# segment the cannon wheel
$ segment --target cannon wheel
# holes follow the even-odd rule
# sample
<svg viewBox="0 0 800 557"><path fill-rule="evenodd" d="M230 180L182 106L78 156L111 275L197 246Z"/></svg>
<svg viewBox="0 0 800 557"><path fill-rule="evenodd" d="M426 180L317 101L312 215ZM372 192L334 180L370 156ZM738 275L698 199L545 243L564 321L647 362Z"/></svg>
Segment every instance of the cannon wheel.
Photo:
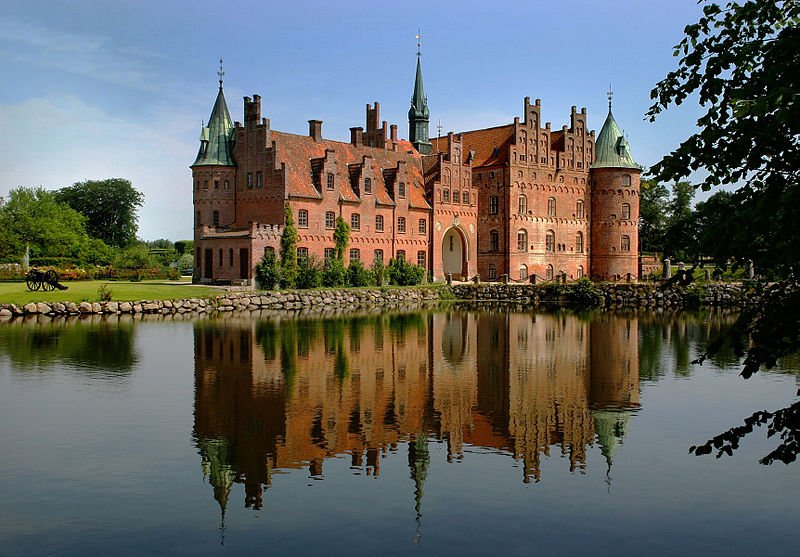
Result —
<svg viewBox="0 0 800 557"><path fill-rule="evenodd" d="M26 277L26 284L29 290L34 291L38 291L41 286L41 282L35 278L33 274L29 272Z"/></svg>
<svg viewBox="0 0 800 557"><path fill-rule="evenodd" d="M42 287L44 291L52 291L55 289L58 282L58 275L55 270L52 269L45 272L42 281Z"/></svg>

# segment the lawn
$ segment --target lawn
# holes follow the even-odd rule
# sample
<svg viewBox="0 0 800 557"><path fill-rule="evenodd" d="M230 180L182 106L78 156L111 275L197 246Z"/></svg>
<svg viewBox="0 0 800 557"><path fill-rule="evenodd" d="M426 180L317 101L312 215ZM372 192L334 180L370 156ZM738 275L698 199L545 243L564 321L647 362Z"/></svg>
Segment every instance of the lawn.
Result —
<svg viewBox="0 0 800 557"><path fill-rule="evenodd" d="M189 282L157 280L136 282L96 280L97 281L77 281L64 283L69 289L64 291L56 290L50 292L36 291L29 291L24 282L0 282L0 303L12 303L19 306L31 302L64 302L99 301L100 297L99 290L102 284L111 292L111 300L117 301L161 300L172 299L209 297L220 293L220 289L204 286L195 286Z"/></svg>

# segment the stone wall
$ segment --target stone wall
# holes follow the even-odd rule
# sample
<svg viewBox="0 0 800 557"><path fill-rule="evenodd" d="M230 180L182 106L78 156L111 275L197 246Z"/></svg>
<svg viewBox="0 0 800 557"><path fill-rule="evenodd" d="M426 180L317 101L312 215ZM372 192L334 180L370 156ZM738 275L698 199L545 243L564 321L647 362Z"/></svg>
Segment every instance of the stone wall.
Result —
<svg viewBox="0 0 800 557"><path fill-rule="evenodd" d="M741 284L718 283L698 284L687 288L676 286L664 289L657 284L641 283L603 283L594 285L602 298L601 307L670 307L674 308L699 306L740 307L746 304L749 299L749 290ZM535 285L505 284L492 283L475 285L453 285L452 290L456 299L479 302L505 302L530 306L541 304L559 304L570 305L570 289L577 283L570 283L566 285L544 284Z"/></svg>
<svg viewBox="0 0 800 557"><path fill-rule="evenodd" d="M277 310L297 310L303 308L312 308L322 310L347 310L354 309L417 307L438 303L443 292L448 292L446 288L438 287L421 288L356 289L340 290L330 289L287 292L231 292L208 299L198 298L156 301L122 302L80 302L30 303L21 307L11 304L0 304L0 319L29 315L67 316L72 315L116 314L207 314L215 312L250 311L266 309Z"/></svg>

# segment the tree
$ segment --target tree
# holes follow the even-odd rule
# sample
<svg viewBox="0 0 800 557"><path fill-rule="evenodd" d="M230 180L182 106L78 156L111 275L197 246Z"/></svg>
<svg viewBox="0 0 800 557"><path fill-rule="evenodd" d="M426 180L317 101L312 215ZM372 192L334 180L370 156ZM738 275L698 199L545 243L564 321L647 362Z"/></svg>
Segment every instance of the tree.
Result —
<svg viewBox="0 0 800 557"><path fill-rule="evenodd" d="M298 270L297 255L297 243L298 235L297 230L294 225L293 213L288 203L285 208L285 222L280 243L280 254L281 280L283 288L294 288Z"/></svg>
<svg viewBox="0 0 800 557"><path fill-rule="evenodd" d="M694 221L697 234L695 252L712 258L718 261L723 262L736 255L728 243L720 242L719 238L730 237L740 232L731 229L731 224L728 217L736 208L732 193L727 191L720 191L709 197L706 201L697 203L694 213Z"/></svg>
<svg viewBox="0 0 800 557"><path fill-rule="evenodd" d="M76 260L82 256L84 251L97 251L104 247L95 245L87 235L84 226L85 219L81 214L58 202L54 193L41 187L31 188L19 187L10 191L8 200L0 204L0 256L7 259L19 259L25 251L27 245L30 249L31 257L35 259L44 257L57 258L68 257Z"/></svg>
<svg viewBox="0 0 800 557"><path fill-rule="evenodd" d="M122 247L129 245L135 241L138 228L138 220L137 209L143 205L144 195L136 190L128 179L117 178L102 180L87 180L62 189L57 192L57 199L66 204L86 217L86 230L90 236L101 239L108 245Z"/></svg>
<svg viewBox="0 0 800 557"><path fill-rule="evenodd" d="M679 105L695 93L706 112L698 119L697 131L650 170L655 180L676 181L701 168L709 173L700 186L704 191L727 183L735 188L729 201L728 225L720 231L717 241L733 250L739 259L752 259L757 267L787 279L765 289L758 304L744 311L729 334L738 355L746 355L742 375L748 377L763 367L773 367L781 356L800 350L800 287L795 278L800 272L800 2L796 0L752 0L721 5L707 1L700 21L685 28L685 36L673 52L680 62L650 93L654 102L647 114L651 121L670 106ZM767 425L770 436L777 433L781 444L760 462L794 461L800 448L800 401L778 411L756 413L740 425L691 450L701 455L716 449L718 454L731 453L754 426ZM716 342L708 347L709 354L720 348L722 342Z"/></svg>
<svg viewBox="0 0 800 557"><path fill-rule="evenodd" d="M664 236L667 224L667 209L669 201L669 190L662 184L653 180L643 180L641 184L640 197L640 214L639 235L642 252L653 252L664 253Z"/></svg>
<svg viewBox="0 0 800 557"><path fill-rule="evenodd" d="M672 188L672 197L667 206L666 227L664 235L664 252L666 256L682 260L692 259L696 254L691 249L695 243L694 238L695 234L691 202L694 196L694 186L687 182L675 182Z"/></svg>
<svg viewBox="0 0 800 557"><path fill-rule="evenodd" d="M342 217L337 217L336 222L336 227L334 232L335 252L335 258L342 262L343 260L345 251L349 242L350 233L351 231L350 226L346 223Z"/></svg>

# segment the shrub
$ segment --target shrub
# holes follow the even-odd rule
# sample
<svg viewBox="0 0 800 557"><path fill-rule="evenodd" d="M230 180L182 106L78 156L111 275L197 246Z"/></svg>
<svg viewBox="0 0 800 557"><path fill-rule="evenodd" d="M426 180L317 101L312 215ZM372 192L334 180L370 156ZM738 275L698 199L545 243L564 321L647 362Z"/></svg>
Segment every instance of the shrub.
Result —
<svg viewBox="0 0 800 557"><path fill-rule="evenodd" d="M341 260L333 258L326 261L322 275L322 282L325 287L340 287L345 285L347 276L346 270Z"/></svg>
<svg viewBox="0 0 800 557"><path fill-rule="evenodd" d="M384 286L386 279L386 268L384 265L383 260L379 258L375 258L371 267L371 271L375 285L380 286Z"/></svg>
<svg viewBox="0 0 800 557"><path fill-rule="evenodd" d="M268 290L274 290L280 282L280 269L273 251L267 251L260 262L256 266L255 276L259 283L261 289Z"/></svg>
<svg viewBox="0 0 800 557"><path fill-rule="evenodd" d="M352 260L348 268L347 275L348 286L359 287L369 286L374 284L374 278L370 270L366 268L360 260Z"/></svg>
<svg viewBox="0 0 800 557"><path fill-rule="evenodd" d="M569 285L567 292L567 296L569 300L579 306L588 308L597 306L601 304L603 299L601 292L589 278L584 277Z"/></svg>
<svg viewBox="0 0 800 557"><path fill-rule="evenodd" d="M298 272L296 282L296 287L300 289L308 289L321 287L322 283L323 268L315 256L311 255L310 256L299 259Z"/></svg>
<svg viewBox="0 0 800 557"><path fill-rule="evenodd" d="M391 259L386 270L390 284L401 286L408 286L421 284L425 277L425 269L416 265L411 264L402 259Z"/></svg>
<svg viewBox="0 0 800 557"><path fill-rule="evenodd" d="M112 292L110 288L105 284L101 284L98 290L98 296L99 300L107 302L112 300Z"/></svg>

